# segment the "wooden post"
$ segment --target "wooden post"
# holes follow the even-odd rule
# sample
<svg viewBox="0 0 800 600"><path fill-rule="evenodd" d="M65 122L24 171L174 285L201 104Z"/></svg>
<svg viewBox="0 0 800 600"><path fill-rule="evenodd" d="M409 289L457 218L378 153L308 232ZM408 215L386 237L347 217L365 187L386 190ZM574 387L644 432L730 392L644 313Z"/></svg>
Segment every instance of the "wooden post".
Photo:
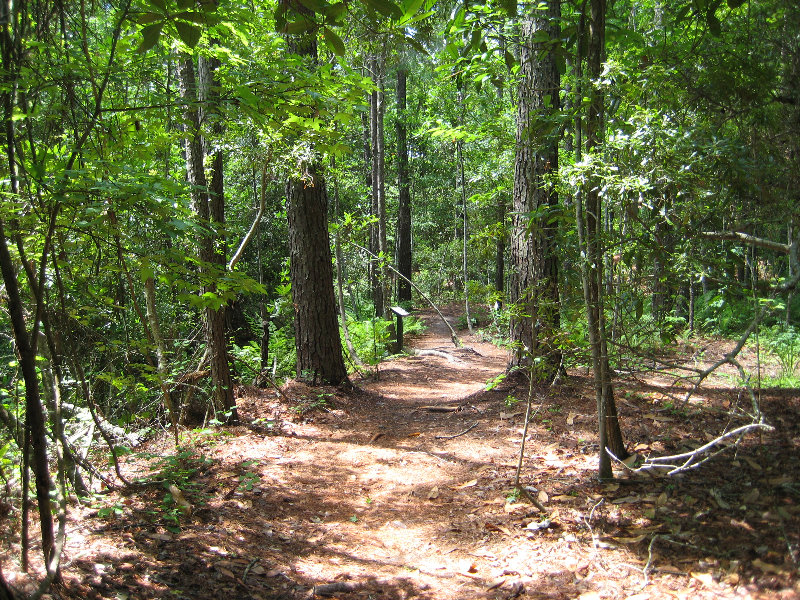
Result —
<svg viewBox="0 0 800 600"><path fill-rule="evenodd" d="M404 309L398 306L394 306L389 310L397 316L396 337L396 343L395 352L399 353L402 351L403 343L403 317L407 317L411 315Z"/></svg>

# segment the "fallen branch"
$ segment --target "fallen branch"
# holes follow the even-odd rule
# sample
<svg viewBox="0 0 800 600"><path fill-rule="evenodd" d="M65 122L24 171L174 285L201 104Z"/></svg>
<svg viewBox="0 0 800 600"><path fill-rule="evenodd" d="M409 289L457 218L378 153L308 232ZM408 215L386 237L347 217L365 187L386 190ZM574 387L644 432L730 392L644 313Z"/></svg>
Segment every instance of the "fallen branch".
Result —
<svg viewBox="0 0 800 600"><path fill-rule="evenodd" d="M462 410L462 406L446 406L435 405L431 406L422 406L417 409L420 410L425 410L429 412L443 412L441 413L457 412Z"/></svg>
<svg viewBox="0 0 800 600"><path fill-rule="evenodd" d="M454 363L464 363L459 359L443 351L428 349L423 350L413 350L412 353L418 356L434 356L442 358Z"/></svg>
<svg viewBox="0 0 800 600"><path fill-rule="evenodd" d="M478 421L463 431L459 433L454 435L444 436L435 436L435 439L442 440L448 440L457 438L464 435L473 429L478 425Z"/></svg>
<svg viewBox="0 0 800 600"><path fill-rule="evenodd" d="M462 345L460 340L450 324L432 300L415 284L411 280L389 264L386 266L397 275L410 284L431 306L437 313L441 319L449 329L451 334L451 339L456 347L461 347ZM349 242L373 258L377 259L378 257L367 249L360 245L352 241Z"/></svg>
<svg viewBox="0 0 800 600"><path fill-rule="evenodd" d="M724 433L713 440L689 452L659 457L647 458L643 464L636 468L630 467L620 460L606 447L606 451L612 459L631 472L637 472L655 469L669 469L668 475L672 475L680 472L698 467L712 457L728 449L730 446L723 447L699 462L693 462L700 456L707 453L718 446L726 439L736 436L742 437L750 431L758 429L766 431L774 431L774 427L765 423L758 422L745 425ZM677 461L683 461L681 465L671 464Z"/></svg>

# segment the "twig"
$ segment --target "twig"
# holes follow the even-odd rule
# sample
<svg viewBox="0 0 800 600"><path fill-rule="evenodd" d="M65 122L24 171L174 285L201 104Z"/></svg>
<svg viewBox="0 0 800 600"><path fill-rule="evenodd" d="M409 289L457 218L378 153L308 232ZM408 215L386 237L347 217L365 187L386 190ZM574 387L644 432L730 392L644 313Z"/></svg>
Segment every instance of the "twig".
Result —
<svg viewBox="0 0 800 600"><path fill-rule="evenodd" d="M422 406L417 410L425 410L429 412L438 412L445 413L454 412L458 412L462 410L461 406L442 406L435 405L431 406Z"/></svg>
<svg viewBox="0 0 800 600"><path fill-rule="evenodd" d="M260 559L258 558L254 558L256 559L252 559L246 568L243 574L241 582L244 583L251 569L257 564Z"/></svg>
<svg viewBox="0 0 800 600"><path fill-rule="evenodd" d="M648 559L643 571L644 580L640 590L646 588L649 583L649 572L651 569L653 558L653 547L655 542L660 536L657 534L652 537L652 538L648 546Z"/></svg>
<svg viewBox="0 0 800 600"><path fill-rule="evenodd" d="M588 518L583 516L583 520L590 532L592 538L593 546L595 549L599 548L598 540L595 534L591 525L591 521L594 513L597 508L605 501L602 497L592 508L589 513Z"/></svg>
<svg viewBox="0 0 800 600"><path fill-rule="evenodd" d="M435 436L434 440L435 439L445 440L454 439L464 435L473 429L478 425L478 421L473 424L465 430L459 433L454 435L444 436Z"/></svg>

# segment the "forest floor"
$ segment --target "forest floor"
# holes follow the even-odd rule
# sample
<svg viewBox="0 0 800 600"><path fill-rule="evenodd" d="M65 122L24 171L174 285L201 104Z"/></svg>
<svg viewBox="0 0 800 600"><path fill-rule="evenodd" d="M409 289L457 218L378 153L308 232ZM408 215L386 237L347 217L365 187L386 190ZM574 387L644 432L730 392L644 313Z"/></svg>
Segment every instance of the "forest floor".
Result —
<svg viewBox="0 0 800 600"><path fill-rule="evenodd" d="M243 426L185 432L177 459L168 434L125 458L124 473L174 482L192 506L190 514L181 514L163 484L109 495L93 507L72 509L61 582L50 591L53 598L87 599L182 598L300 599L304 598L449 600L479 598L593 599L728 598L799 598L800 535L800 395L796 389L763 391L760 405L776 431L751 435L695 470L672 476L633 474L618 469L615 482L602 484L596 479L597 449L595 403L591 379L585 371L571 372L562 384L537 390L521 478L548 511L546 515L513 494L528 385L507 380L486 392L486 382L505 371L507 353L475 336L463 335L464 348L454 348L443 324L424 312L428 330L408 343L413 349L438 351L393 358L367 377L353 379L355 390L309 388L296 382L283 387L283 399L274 390L246 388L238 404ZM671 377L654 372L619 376L616 386L622 428L628 447L641 455L661 455L693 448L744 422L730 415L750 405L730 374L714 378L684 407ZM32 583L15 568L19 537L11 531L4 534L3 569L10 582L25 590ZM682 360L710 361L731 348L728 342L704 340L682 350Z"/></svg>

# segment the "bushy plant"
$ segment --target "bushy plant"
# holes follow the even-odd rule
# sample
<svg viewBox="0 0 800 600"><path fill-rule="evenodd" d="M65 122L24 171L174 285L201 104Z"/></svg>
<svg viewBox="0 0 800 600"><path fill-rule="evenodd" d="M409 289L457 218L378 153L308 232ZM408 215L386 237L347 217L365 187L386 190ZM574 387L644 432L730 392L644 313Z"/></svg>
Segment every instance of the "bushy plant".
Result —
<svg viewBox="0 0 800 600"><path fill-rule="evenodd" d="M391 343L392 321L376 318L359 321L347 319L350 336L356 351L363 361L368 364L376 364L389 354L389 344ZM403 326L407 326L409 321L405 321Z"/></svg>
<svg viewBox="0 0 800 600"><path fill-rule="evenodd" d="M765 347L777 358L781 370L777 384L793 386L799 383L800 379L797 375L798 363L800 363L800 332L794 327L785 325L776 325L762 331L761 339Z"/></svg>

